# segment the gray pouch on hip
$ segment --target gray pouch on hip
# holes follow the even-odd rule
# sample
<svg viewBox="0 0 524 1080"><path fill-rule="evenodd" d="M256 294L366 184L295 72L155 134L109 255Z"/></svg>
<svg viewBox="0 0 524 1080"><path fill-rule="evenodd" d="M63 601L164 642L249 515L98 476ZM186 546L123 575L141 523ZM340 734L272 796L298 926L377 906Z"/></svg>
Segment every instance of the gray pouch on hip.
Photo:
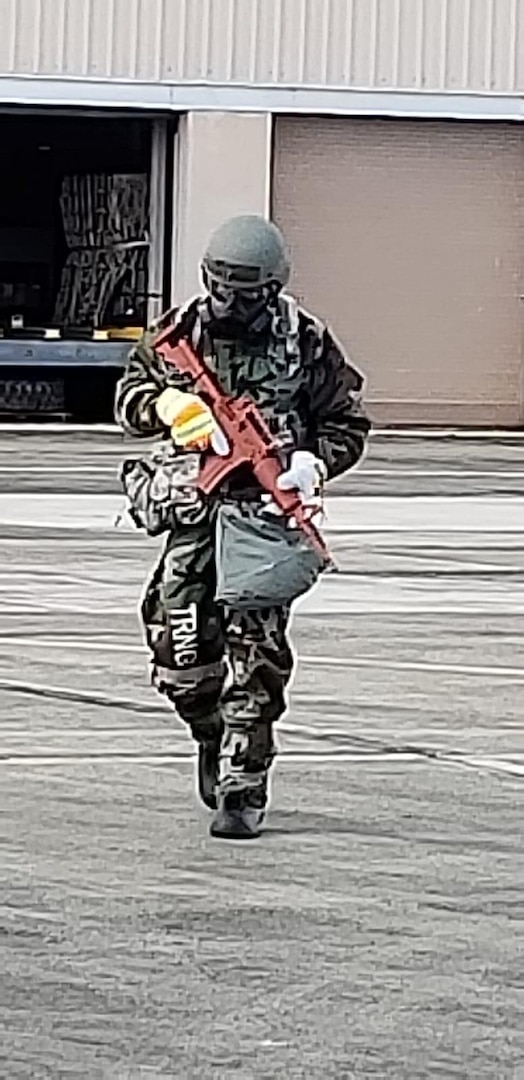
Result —
<svg viewBox="0 0 524 1080"><path fill-rule="evenodd" d="M314 585L326 565L300 529L286 527L285 519L268 513L257 503L224 503L218 507L216 523L216 573L217 579L216 600L232 608L263 608L290 604Z"/></svg>
<svg viewBox="0 0 524 1080"><path fill-rule="evenodd" d="M157 536L166 531L173 531L179 526L190 526L203 520L208 512L207 506L197 490L197 481L200 464L199 453L177 453L172 444L167 443L155 448L148 459L127 459L120 468L119 475L127 500L127 512L137 527L145 529L150 536Z"/></svg>

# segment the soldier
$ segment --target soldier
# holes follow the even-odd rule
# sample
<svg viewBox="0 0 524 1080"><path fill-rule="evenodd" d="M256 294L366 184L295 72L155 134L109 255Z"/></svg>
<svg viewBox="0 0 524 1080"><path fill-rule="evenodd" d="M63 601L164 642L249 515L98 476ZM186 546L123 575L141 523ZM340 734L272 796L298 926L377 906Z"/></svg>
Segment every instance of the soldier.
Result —
<svg viewBox="0 0 524 1080"><path fill-rule="evenodd" d="M293 657L286 634L290 611L287 601L270 608L233 610L217 605L213 515L209 507L171 531L143 601L142 614L152 658L154 686L169 698L198 743L198 783L201 799L213 812L211 835L237 839L259 837L268 800L268 776L275 752L273 728L286 709L286 688L292 675ZM275 225L258 216L239 216L225 223L211 236L201 264L204 292L175 313L176 336L188 339L230 395L249 394L281 444L285 473L280 484L310 500L321 484L353 467L362 456L370 426L361 404L362 377L349 363L329 330L284 291L290 274L284 239ZM118 424L134 435L162 434L179 448L224 452L214 420L206 406L151 347L152 331L133 350L116 392L115 413ZM260 503L262 492L251 476L238 471L220 490L217 497Z"/></svg>

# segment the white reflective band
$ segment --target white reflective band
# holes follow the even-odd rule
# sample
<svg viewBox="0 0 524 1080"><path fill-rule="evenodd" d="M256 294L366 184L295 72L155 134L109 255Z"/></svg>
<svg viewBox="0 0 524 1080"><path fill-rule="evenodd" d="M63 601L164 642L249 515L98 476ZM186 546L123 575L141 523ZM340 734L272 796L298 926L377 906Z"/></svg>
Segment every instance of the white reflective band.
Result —
<svg viewBox="0 0 524 1080"><path fill-rule="evenodd" d="M155 665L155 681L162 681L171 686L179 686L187 683L198 685L206 679L215 678L222 679L225 673L225 665L221 662L215 662L208 665L197 666L189 668L167 668L159 665Z"/></svg>
<svg viewBox="0 0 524 1080"><path fill-rule="evenodd" d="M158 388L154 382L146 382L139 385L131 387L124 395L118 407L118 416L122 424L128 431L133 432L133 428L127 418L127 414L132 402L143 397L145 395L151 395L147 403L148 407L151 403L151 396L158 392Z"/></svg>

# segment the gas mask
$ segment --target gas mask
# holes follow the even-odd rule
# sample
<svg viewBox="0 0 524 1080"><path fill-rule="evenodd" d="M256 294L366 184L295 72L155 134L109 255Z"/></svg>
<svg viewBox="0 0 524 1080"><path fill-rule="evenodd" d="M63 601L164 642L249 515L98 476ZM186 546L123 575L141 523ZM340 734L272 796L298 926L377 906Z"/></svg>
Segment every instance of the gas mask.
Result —
<svg viewBox="0 0 524 1080"><path fill-rule="evenodd" d="M280 288L277 282L250 288L241 288L219 280L204 272L203 278L208 297L209 310L213 322L224 332L236 334L255 334L263 332L269 325Z"/></svg>

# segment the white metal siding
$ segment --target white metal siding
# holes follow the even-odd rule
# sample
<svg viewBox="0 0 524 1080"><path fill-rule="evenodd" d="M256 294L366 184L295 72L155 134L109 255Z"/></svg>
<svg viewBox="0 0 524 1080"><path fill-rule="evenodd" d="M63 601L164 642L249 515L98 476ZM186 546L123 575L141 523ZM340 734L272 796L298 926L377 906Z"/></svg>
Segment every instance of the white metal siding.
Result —
<svg viewBox="0 0 524 1080"><path fill-rule="evenodd" d="M0 74L113 78L170 83L201 82L378 89L419 90L456 93L465 91L515 93L524 90L524 0L0 0Z"/></svg>

